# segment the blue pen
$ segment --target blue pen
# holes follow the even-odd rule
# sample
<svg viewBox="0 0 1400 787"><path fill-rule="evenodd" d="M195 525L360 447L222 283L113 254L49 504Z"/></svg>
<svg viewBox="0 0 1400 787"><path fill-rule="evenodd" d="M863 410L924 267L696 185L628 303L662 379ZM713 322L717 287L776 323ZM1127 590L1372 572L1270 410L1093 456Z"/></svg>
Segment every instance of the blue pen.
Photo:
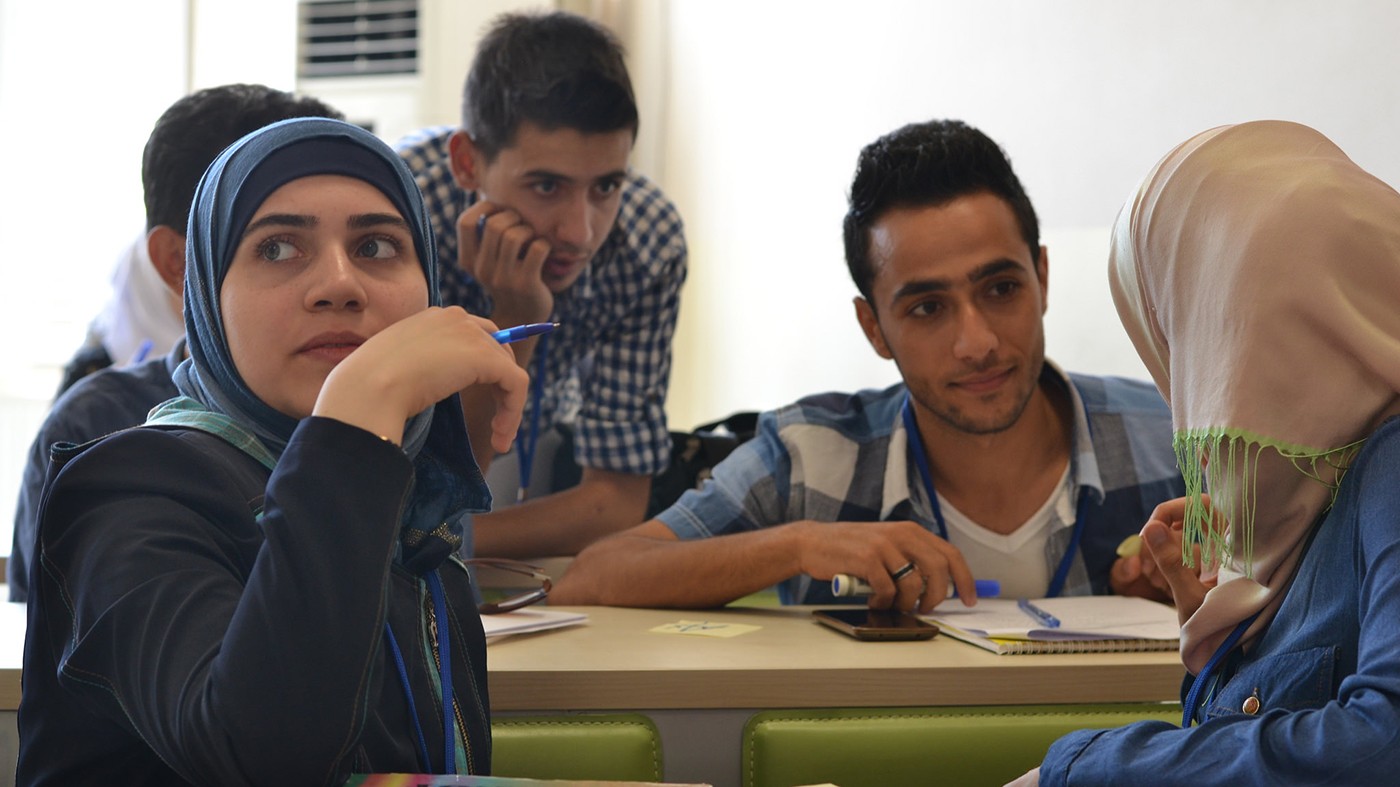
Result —
<svg viewBox="0 0 1400 787"><path fill-rule="evenodd" d="M864 579L846 574L836 574L832 580L832 592L834 596L841 597L866 596L873 594L873 590ZM978 598L994 598L999 596L1001 590L999 580L975 580L975 589ZM956 590L950 582L948 588L947 597L956 597Z"/></svg>
<svg viewBox="0 0 1400 787"><path fill-rule="evenodd" d="M498 342L504 344L519 341L534 336L550 332L559 327L559 323L548 322L526 324L496 331L492 335Z"/></svg>
<svg viewBox="0 0 1400 787"><path fill-rule="evenodd" d="M153 340L147 338L141 342L129 365L135 365L143 362L153 348Z"/></svg>
<svg viewBox="0 0 1400 787"><path fill-rule="evenodd" d="M1018 608L1047 628L1059 628L1061 624L1060 620L1056 617L1025 598L1022 598L1017 601Z"/></svg>

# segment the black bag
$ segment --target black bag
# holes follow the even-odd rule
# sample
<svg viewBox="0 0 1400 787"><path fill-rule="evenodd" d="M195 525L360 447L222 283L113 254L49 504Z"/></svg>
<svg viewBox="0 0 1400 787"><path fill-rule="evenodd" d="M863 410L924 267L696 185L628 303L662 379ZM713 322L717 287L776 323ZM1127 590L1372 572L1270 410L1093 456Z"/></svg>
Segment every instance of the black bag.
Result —
<svg viewBox="0 0 1400 787"><path fill-rule="evenodd" d="M755 435L758 412L738 412L724 419L703 425L690 432L670 431L672 443L670 462L664 471L652 479L650 496L644 519L649 520L673 504L686 490L698 488L710 475L711 470L741 443ZM561 439L551 465L552 482L547 493L574 487L581 481L582 469L574 459L572 428L567 425L554 425L553 429L560 433Z"/></svg>
<svg viewBox="0 0 1400 787"><path fill-rule="evenodd" d="M672 444L671 460L666 470L652 480L650 498L645 518L649 520L673 504L685 491L698 488L710 477L712 469L739 445L755 434L758 412L738 412L724 419L703 425L690 432L671 432Z"/></svg>

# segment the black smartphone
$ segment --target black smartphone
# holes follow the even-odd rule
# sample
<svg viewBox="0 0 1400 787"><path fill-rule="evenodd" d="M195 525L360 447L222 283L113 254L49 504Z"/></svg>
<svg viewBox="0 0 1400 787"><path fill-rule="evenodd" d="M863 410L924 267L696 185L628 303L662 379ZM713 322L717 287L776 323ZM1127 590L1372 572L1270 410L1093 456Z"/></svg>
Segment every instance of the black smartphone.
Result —
<svg viewBox="0 0 1400 787"><path fill-rule="evenodd" d="M940 628L914 615L893 610L874 610L863 607L813 610L813 615L818 622L860 640L873 641L925 640L937 636Z"/></svg>

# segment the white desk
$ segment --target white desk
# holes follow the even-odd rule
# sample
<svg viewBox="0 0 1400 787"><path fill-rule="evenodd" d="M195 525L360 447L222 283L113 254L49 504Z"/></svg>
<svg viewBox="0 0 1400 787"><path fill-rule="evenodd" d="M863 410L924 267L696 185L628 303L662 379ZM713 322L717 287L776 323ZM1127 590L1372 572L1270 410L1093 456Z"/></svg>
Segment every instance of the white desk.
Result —
<svg viewBox="0 0 1400 787"><path fill-rule="evenodd" d="M741 726L758 710L792 708L1143 702L1178 700L1184 670L1176 653L998 656L944 636L922 642L860 642L816 624L802 607L708 611L646 610L593 607L563 607L588 613L591 622L583 626L508 638L488 646L491 706L497 713L547 713L630 710L648 714L661 728L667 780L739 784ZM730 639L652 633L651 628L681 619L738 622L762 626L759 630Z"/></svg>
<svg viewBox="0 0 1400 787"><path fill-rule="evenodd" d="M743 723L758 710L786 708L1176 701L1184 671L1175 653L998 656L941 636L926 642L859 642L815 624L805 608L686 611L579 607L591 620L583 626L506 638L488 646L492 710L502 714L634 710L650 716L661 728L667 780L738 784L740 733ZM6 729L13 731L19 692L25 607L5 602L0 610L0 786L13 770L15 750L5 750ZM759 630L730 639L651 633L650 628L683 619L741 622L761 626Z"/></svg>
<svg viewBox="0 0 1400 787"><path fill-rule="evenodd" d="M813 623L808 607L706 611L649 610L596 607L563 607L589 614L588 625L508 638L488 647L492 709L511 711L660 708L685 709L756 707L768 708L1176 701L1184 671L1176 653L1082 654L1035 656L998 656L944 636L921 642L860 642ZM758 631L728 639L651 633L650 628L683 619L739 622L762 626Z"/></svg>

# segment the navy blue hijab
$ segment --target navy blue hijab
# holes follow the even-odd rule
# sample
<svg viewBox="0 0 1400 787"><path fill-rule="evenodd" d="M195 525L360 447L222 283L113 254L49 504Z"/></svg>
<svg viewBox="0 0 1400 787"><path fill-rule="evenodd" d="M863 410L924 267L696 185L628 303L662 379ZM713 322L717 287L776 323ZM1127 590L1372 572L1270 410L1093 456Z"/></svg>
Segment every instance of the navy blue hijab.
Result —
<svg viewBox="0 0 1400 787"><path fill-rule="evenodd" d="M221 288L247 224L267 197L287 182L314 175L342 175L364 181L384 193L410 227L432 306L440 305L433 231L413 176L399 156L379 139L355 125L331 119L299 118L278 122L243 137L221 153L205 173L195 192L187 233L184 311L190 357L177 368L173 379L182 395L252 434L274 462L280 457L299 421L262 401L247 385L231 358L221 310ZM442 524L457 518L455 512L488 509L491 501L471 454L457 395L410 418L405 428L403 450L415 463L415 490L404 523L421 532L440 532ZM432 448L433 460L420 455L425 447Z"/></svg>
<svg viewBox="0 0 1400 787"><path fill-rule="evenodd" d="M430 305L440 305L433 234L413 177L398 155L370 133L354 125L330 119L301 118L279 122L245 136L229 147L211 164L197 187L188 224L184 312L190 359L176 370L175 381L182 394L195 399L211 411L224 413L252 431L274 456L280 456L298 421L266 404L248 387L235 366L228 347L220 301L221 288L247 224L268 196L287 182L314 175L342 175L368 182L388 198L412 229L416 251L427 282ZM417 454L426 436L432 412L425 411L410 421L405 430L404 449L411 457Z"/></svg>

